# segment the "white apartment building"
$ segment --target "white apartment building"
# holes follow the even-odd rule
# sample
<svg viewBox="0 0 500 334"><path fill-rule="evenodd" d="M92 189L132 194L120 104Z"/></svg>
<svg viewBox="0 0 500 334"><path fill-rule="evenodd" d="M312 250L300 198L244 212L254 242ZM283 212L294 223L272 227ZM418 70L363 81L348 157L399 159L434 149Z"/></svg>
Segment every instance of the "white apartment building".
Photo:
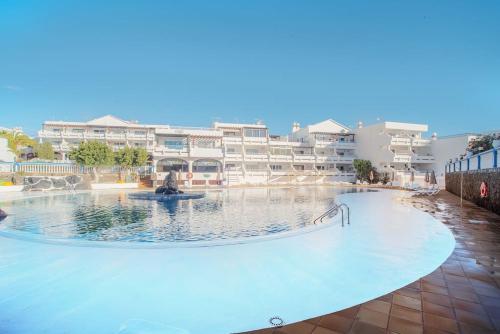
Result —
<svg viewBox="0 0 500 334"><path fill-rule="evenodd" d="M355 132L357 144L357 155L372 162L379 172L388 173L395 182L403 185L409 181L412 174L416 182L422 181L426 172L429 172L435 168L436 160L432 150L432 143L433 139L426 139L421 135L428 131L428 126L423 124L417 124L393 122L384 122L367 126L359 125Z"/></svg>
<svg viewBox="0 0 500 334"><path fill-rule="evenodd" d="M298 123L294 123L290 134L284 136L272 135L265 124L241 124L216 122L210 128L180 127L165 125L144 125L134 121L126 121L109 115L86 122L45 121L38 134L40 141L50 141L61 159L66 160L68 152L82 141L97 140L105 142L116 150L126 146L143 147L148 151L153 169L152 178L155 184L160 183L171 170L178 171L179 182L185 186L259 184L323 184L355 181L354 158L367 159L382 173L388 173L394 184L406 185L412 176L416 182L422 184L426 173L435 170L439 184L444 184L444 166L449 159L464 153L469 141L476 135L468 134L439 138L434 134L429 140L423 137L428 130L428 125L393 122L384 122L367 126L360 125L355 131L331 119L301 128Z"/></svg>
<svg viewBox="0 0 500 334"><path fill-rule="evenodd" d="M170 170L178 171L179 181L187 186L196 185L278 184L285 183L325 183L341 181L354 181L355 173L352 166L355 148L354 136L348 128L332 120L326 121L300 129L296 123L290 136L271 136L267 127L263 124L239 124L215 122L211 128L176 127L167 125L143 125L136 122L125 121L109 115L86 122L45 121L38 134L40 141L50 141L61 159L65 160L69 151L83 141L96 140L105 142L116 150L126 146L143 147L149 152L154 171L152 178L157 183L161 182Z"/></svg>

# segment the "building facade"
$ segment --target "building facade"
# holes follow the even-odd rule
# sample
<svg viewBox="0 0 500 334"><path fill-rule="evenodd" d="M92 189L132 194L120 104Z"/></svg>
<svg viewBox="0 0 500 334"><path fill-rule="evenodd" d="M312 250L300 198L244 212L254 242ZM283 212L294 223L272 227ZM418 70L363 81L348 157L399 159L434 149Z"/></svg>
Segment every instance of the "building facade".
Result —
<svg viewBox="0 0 500 334"><path fill-rule="evenodd" d="M51 142L60 159L67 160L68 153L82 141L97 140L107 143L115 150L128 146L145 148L149 154L153 172L151 176L155 184L160 183L171 170L177 171L180 183L187 186L262 184L323 184L355 181L354 158L370 160L379 172L387 173L393 184L403 186L411 182L424 184L425 173L435 170L440 185L444 186L444 167L449 159L463 153L474 134L438 138L435 134L428 138L423 138L429 127L424 124L385 122L367 126L360 125L354 130L331 119L301 128L298 123L294 123L288 135L272 135L265 123L245 124L215 122L210 128L139 124L135 121L125 121L109 115L86 122L45 121L38 134L39 140Z"/></svg>
<svg viewBox="0 0 500 334"><path fill-rule="evenodd" d="M164 125L143 125L136 122L125 121L109 115L86 122L45 121L38 134L39 140L51 142L60 159L66 160L69 152L82 141L97 140L107 143L115 150L128 146L145 148L149 153L154 172L151 178L158 184L172 170L178 171L179 181L186 186L207 185L270 184L350 182L355 181L355 174L352 164L355 157L355 136L349 129L332 120L329 120L300 129L296 123L292 134L284 136L270 135L267 126L263 124L240 124L216 122L209 128L179 127Z"/></svg>

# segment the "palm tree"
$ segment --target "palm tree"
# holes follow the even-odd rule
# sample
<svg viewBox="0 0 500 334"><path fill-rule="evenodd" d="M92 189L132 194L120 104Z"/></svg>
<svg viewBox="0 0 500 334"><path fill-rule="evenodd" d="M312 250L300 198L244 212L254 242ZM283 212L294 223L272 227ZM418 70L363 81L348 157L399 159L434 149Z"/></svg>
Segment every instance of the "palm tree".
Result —
<svg viewBox="0 0 500 334"><path fill-rule="evenodd" d="M6 138L8 141L8 146L12 152L13 152L18 156L19 156L21 148L26 147L33 146L35 143L35 141L25 134L20 132L16 132L0 131L0 137Z"/></svg>

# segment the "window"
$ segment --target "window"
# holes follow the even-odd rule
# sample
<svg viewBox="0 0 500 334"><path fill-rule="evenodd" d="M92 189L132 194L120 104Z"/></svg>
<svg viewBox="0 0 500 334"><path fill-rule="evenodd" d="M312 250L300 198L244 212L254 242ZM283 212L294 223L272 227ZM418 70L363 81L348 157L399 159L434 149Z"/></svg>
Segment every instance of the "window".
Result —
<svg viewBox="0 0 500 334"><path fill-rule="evenodd" d="M264 154L261 152L257 149L251 148L247 148L246 150L246 154L262 154L260 153Z"/></svg>
<svg viewBox="0 0 500 334"><path fill-rule="evenodd" d="M184 172L188 172L188 163L185 161L178 159L167 159L169 158L158 161L157 166L157 170L161 172L179 171Z"/></svg>
<svg viewBox="0 0 500 334"><path fill-rule="evenodd" d="M291 150L290 148L276 147L271 147L270 150L271 154L274 155L291 155Z"/></svg>
<svg viewBox="0 0 500 334"><path fill-rule="evenodd" d="M235 153L236 152L235 148L231 148L229 146L226 150L227 153Z"/></svg>
<svg viewBox="0 0 500 334"><path fill-rule="evenodd" d="M265 129L246 128L245 128L244 131L245 138L246 137L254 137L265 138L267 135L267 130Z"/></svg>
<svg viewBox="0 0 500 334"><path fill-rule="evenodd" d="M271 170L275 171L279 171L282 170L282 165L270 165Z"/></svg>
<svg viewBox="0 0 500 334"><path fill-rule="evenodd" d="M92 131L96 134L103 134L105 133L105 129L95 129Z"/></svg>
<svg viewBox="0 0 500 334"><path fill-rule="evenodd" d="M146 131L139 130L135 130L137 131L134 131L134 135L143 136L141 135L146 135Z"/></svg>
<svg viewBox="0 0 500 334"><path fill-rule="evenodd" d="M215 173L219 172L220 168L220 163L216 161L206 160L200 160L193 162L193 172L208 173Z"/></svg>
<svg viewBox="0 0 500 334"><path fill-rule="evenodd" d="M182 150L186 148L187 146L187 139L185 138L166 138L164 141L164 146L169 149L176 150Z"/></svg>
<svg viewBox="0 0 500 334"><path fill-rule="evenodd" d="M241 136L240 132L234 131L224 131L223 134L223 136L228 137L239 137Z"/></svg>
<svg viewBox="0 0 500 334"><path fill-rule="evenodd" d="M214 141L208 141L204 140L206 141L197 141L196 146L200 148L215 148L216 146L216 142Z"/></svg>
<svg viewBox="0 0 500 334"><path fill-rule="evenodd" d="M74 128L73 130L72 128L72 133L81 133L85 132L85 129L78 128Z"/></svg>
<svg viewBox="0 0 500 334"><path fill-rule="evenodd" d="M52 132L57 132L57 133L61 132L61 129L59 128L54 128L53 127Z"/></svg>
<svg viewBox="0 0 500 334"><path fill-rule="evenodd" d="M294 169L302 171L305 170L304 165L293 165Z"/></svg>

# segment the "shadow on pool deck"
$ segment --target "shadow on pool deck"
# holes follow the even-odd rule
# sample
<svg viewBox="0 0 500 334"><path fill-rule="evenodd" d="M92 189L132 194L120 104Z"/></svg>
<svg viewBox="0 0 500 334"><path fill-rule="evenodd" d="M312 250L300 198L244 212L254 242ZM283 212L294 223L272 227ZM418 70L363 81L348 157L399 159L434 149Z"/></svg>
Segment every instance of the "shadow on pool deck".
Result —
<svg viewBox="0 0 500 334"><path fill-rule="evenodd" d="M479 207L465 200L461 209L459 198L447 192L442 192L437 196L430 198L410 198L404 200L407 204L428 212L448 226L456 237L456 246L452 255L437 270L399 290L363 304L341 311L278 328L273 328L247 332L245 334L289 334L384 333L460 333L465 334L500 333L500 216Z"/></svg>

